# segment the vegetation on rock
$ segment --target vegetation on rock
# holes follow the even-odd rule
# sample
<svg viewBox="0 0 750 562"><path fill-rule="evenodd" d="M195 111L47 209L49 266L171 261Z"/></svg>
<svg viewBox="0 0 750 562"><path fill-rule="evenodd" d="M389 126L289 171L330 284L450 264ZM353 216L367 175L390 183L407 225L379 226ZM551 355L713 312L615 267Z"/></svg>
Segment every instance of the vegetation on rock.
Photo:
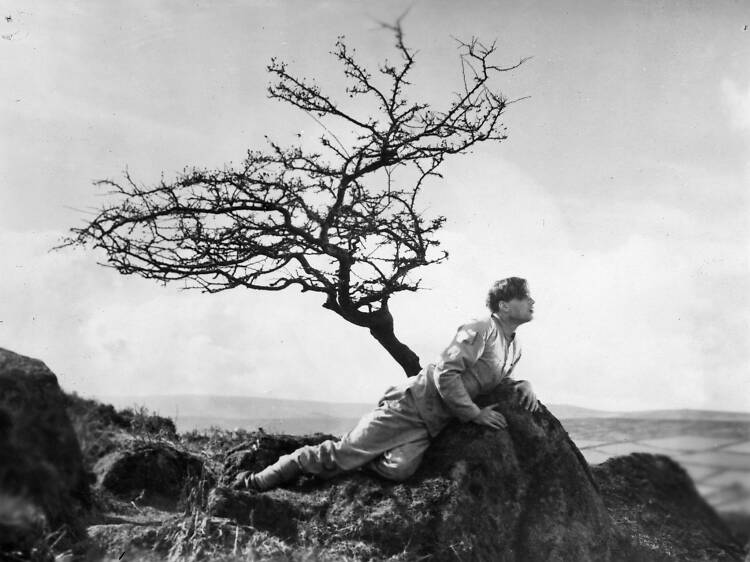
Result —
<svg viewBox="0 0 750 562"><path fill-rule="evenodd" d="M255 470L304 444L317 442L332 436L275 436L260 432L214 430L176 435L164 420L141 409L119 411L91 400L57 394L58 407L67 408L86 452L81 461L82 473L99 474L84 510L79 508L68 527L50 526L58 496L38 496L32 489L17 485L23 475L56 479L38 455L18 446L15 411L0 405L0 436L5 454L0 465L0 552L5 559L50 561L54 555L69 552L88 561L111 559L188 561L208 560L305 561L449 560L658 562L711 560L742 561L744 551L712 509L700 498L686 473L666 456L639 455L617 458L590 469L558 421L545 408L533 415L518 407L504 387L485 399L500 404L509 426L506 432L458 422L448 427L432 444L419 471L404 483L389 482L362 470L326 481L305 477L290 486L261 494L234 491L226 486L239 470ZM0 362L0 381L17 393L30 373L41 373L44 383L33 392L46 392L56 387L42 363L28 360L26 372L17 365L28 358L5 354L5 363ZM133 423L139 416L154 423ZM54 403L47 400L44 407L55 409Z"/></svg>

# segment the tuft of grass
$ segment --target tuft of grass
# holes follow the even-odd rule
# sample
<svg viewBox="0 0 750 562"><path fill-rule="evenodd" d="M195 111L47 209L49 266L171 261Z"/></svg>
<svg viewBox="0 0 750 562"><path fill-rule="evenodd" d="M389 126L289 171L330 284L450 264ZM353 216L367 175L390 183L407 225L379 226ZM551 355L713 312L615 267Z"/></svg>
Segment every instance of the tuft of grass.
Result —
<svg viewBox="0 0 750 562"><path fill-rule="evenodd" d="M252 441L258 432L241 429L229 430L213 426L206 430L194 430L180 434L180 441L190 448L196 448L213 456L220 455L224 455L232 449L242 444Z"/></svg>
<svg viewBox="0 0 750 562"><path fill-rule="evenodd" d="M172 545L166 557L169 562L200 562L204 561L235 562L352 562L362 560L312 546L292 545L274 536L247 525L240 525L228 519L212 517L204 513L197 513L177 523L171 521L162 528L162 536L166 543Z"/></svg>
<svg viewBox="0 0 750 562"><path fill-rule="evenodd" d="M131 433L136 436L154 436L174 440L177 438L176 426L170 418L161 416L153 413L143 406L135 406L132 408L128 408L119 412L122 416L128 420Z"/></svg>
<svg viewBox="0 0 750 562"><path fill-rule="evenodd" d="M180 434L178 438L179 444L186 450L201 455L204 459L207 466L217 474L221 474L223 464L228 452L240 445L252 442L258 432L248 431L243 429L229 430L217 427L212 427L203 431L194 430Z"/></svg>
<svg viewBox="0 0 750 562"><path fill-rule="evenodd" d="M91 399L85 399L74 393L65 395L66 409L79 443L85 464L90 470L98 459L115 449L122 440L124 434L129 427L129 421L118 413L111 405L103 404Z"/></svg>
<svg viewBox="0 0 750 562"><path fill-rule="evenodd" d="M179 440L174 422L170 419L153 413L143 406L136 406L117 411L112 405L81 397L74 392L65 395L67 412L81 448L85 464L90 470L100 458L133 440L149 441L162 440L174 443Z"/></svg>

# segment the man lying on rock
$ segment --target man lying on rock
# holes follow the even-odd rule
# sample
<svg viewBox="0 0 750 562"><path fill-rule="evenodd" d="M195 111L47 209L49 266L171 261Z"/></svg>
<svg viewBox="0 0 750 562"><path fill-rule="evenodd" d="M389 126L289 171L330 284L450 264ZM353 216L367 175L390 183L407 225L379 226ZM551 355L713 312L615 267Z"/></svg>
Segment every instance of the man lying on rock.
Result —
<svg viewBox="0 0 750 562"><path fill-rule="evenodd" d="M537 400L528 381L514 381L507 379L522 356L516 333L518 326L532 320L534 300L530 296L526 280L516 277L510 277L493 283L486 300L491 315L483 319L472 321L460 327L455 337L436 363L428 365L418 375L387 391L374 411L364 416L353 430L338 441L328 440L318 445L303 447L287 455L258 473L240 472L232 484L235 488L265 491L290 481L305 473L327 478L365 466L387 479L403 481L415 472L431 440L454 418L498 429L507 428L505 417L496 410L498 403L480 409L472 399L490 391L502 382L514 384L522 405L532 413L538 409Z"/></svg>

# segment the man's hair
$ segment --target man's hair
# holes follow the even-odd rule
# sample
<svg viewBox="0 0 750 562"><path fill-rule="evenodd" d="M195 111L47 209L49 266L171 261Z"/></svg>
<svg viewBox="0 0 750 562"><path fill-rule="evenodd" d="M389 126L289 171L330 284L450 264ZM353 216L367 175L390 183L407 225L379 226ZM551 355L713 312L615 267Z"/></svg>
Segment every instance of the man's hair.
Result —
<svg viewBox="0 0 750 562"><path fill-rule="evenodd" d="M507 302L513 299L522 299L528 297L528 288L526 279L515 277L504 278L493 283L487 295L486 304L490 311L494 313L499 311L499 301Z"/></svg>

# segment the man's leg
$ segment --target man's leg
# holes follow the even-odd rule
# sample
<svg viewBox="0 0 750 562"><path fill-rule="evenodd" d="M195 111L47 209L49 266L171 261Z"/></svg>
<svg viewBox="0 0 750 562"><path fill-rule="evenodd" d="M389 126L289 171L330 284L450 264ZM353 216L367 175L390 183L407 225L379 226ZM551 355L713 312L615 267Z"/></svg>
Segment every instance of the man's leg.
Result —
<svg viewBox="0 0 750 562"><path fill-rule="evenodd" d="M413 474L419 466L426 450L430 443L429 435L415 441L404 444L387 451L366 466L381 476L391 480L400 481L405 480Z"/></svg>
<svg viewBox="0 0 750 562"><path fill-rule="evenodd" d="M252 489L258 491L263 491L268 490L295 479L302 474L302 469L292 454L280 457L276 462L259 472L254 474L244 471L237 475L233 487L246 488Z"/></svg>
<svg viewBox="0 0 750 562"><path fill-rule="evenodd" d="M401 480L413 473L429 443L429 434L425 424L419 416L410 393L407 392L398 399L384 401L372 412L363 417L354 429L339 441L327 441L315 446L306 446L280 458L277 462L251 477L251 487L261 490L266 490L293 479L303 472L329 478L344 472L358 468L376 460L371 468L386 478Z"/></svg>

